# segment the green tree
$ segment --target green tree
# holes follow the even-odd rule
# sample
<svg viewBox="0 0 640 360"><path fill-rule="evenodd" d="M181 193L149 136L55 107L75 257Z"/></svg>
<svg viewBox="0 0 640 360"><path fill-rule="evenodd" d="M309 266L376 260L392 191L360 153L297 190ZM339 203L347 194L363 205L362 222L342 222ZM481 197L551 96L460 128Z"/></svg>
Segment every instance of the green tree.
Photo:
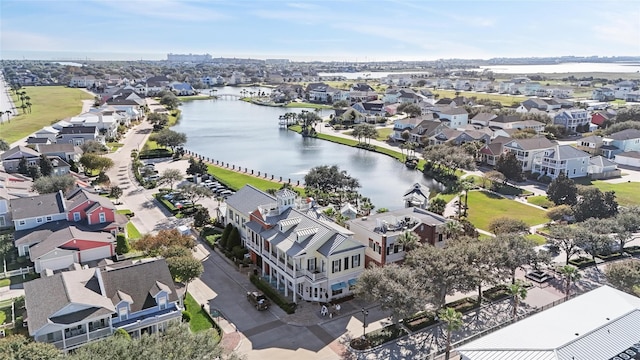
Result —
<svg viewBox="0 0 640 360"><path fill-rule="evenodd" d="M578 244L577 234L576 230L572 227L567 225L560 225L554 224L549 226L548 232L549 236L549 244L557 247L564 252L566 257L565 264L568 264L571 257L576 254L580 251Z"/></svg>
<svg viewBox="0 0 640 360"><path fill-rule="evenodd" d="M522 172L522 166L516 157L512 152L508 152L500 155L496 161L495 170L503 174L507 179L514 181L521 181L523 177Z"/></svg>
<svg viewBox="0 0 640 360"><path fill-rule="evenodd" d="M557 205L567 205L574 206L577 202L577 198L578 192L577 187L574 181L566 176L564 173L562 173L550 183L547 189L547 198L552 201Z"/></svg>
<svg viewBox="0 0 640 360"><path fill-rule="evenodd" d="M173 190L173 185L177 182L182 181L184 177L182 171L181 171L177 169L167 169L162 172L162 173L158 182L164 184L168 184L170 185L170 189Z"/></svg>
<svg viewBox="0 0 640 360"><path fill-rule="evenodd" d="M519 234L523 233L528 232L529 226L522 220L513 218L505 217L501 217L493 219L490 223L488 227L491 232L497 235L500 234L516 233Z"/></svg>
<svg viewBox="0 0 640 360"><path fill-rule="evenodd" d="M73 354L66 356L70 360L127 360L148 359L181 360L185 359L198 360L218 359L223 360L236 360L240 357L233 352L229 353L224 351L212 330L203 331L195 333L190 331L188 324L171 324L165 331L143 336L137 339L130 339L120 336L112 336L100 341L92 342L75 350Z"/></svg>
<svg viewBox="0 0 640 360"><path fill-rule="evenodd" d="M232 230L233 230L233 225L229 222L225 227L219 241L219 245L223 248L226 249L227 247L227 243Z"/></svg>
<svg viewBox="0 0 640 360"><path fill-rule="evenodd" d="M195 184L191 183L185 183L178 187L186 199L190 200L194 204L201 200L205 198L209 198L213 197L214 193L209 189L203 186L199 186Z"/></svg>
<svg viewBox="0 0 640 360"><path fill-rule="evenodd" d="M204 270L202 262L196 259L190 254L186 256L171 257L166 259L169 270L175 281L179 281L185 284L185 294L189 283L200 276Z"/></svg>
<svg viewBox="0 0 640 360"><path fill-rule="evenodd" d="M173 152L178 147L183 146L187 142L187 138L186 134L178 132L168 129L164 129L159 132L151 135L150 139L154 141L159 145L163 147L169 147Z"/></svg>
<svg viewBox="0 0 640 360"><path fill-rule="evenodd" d="M446 202L443 198L436 197L429 202L429 206L428 210L432 212L440 215L444 214L444 212L446 208Z"/></svg>
<svg viewBox="0 0 640 360"><path fill-rule="evenodd" d="M28 169L28 165L27 161L25 157L22 157L19 161L17 169L18 173L19 173L23 175L28 175L29 170Z"/></svg>
<svg viewBox="0 0 640 360"><path fill-rule="evenodd" d="M571 285L578 281L581 277L581 274L577 268L573 266L569 265L565 265L559 269L559 271L565 283L565 295L568 300L570 295Z"/></svg>
<svg viewBox="0 0 640 360"><path fill-rule="evenodd" d="M180 102L178 98L172 92L168 91L165 91L158 95L160 95L160 104L164 105L168 110L172 110L178 107L178 106Z"/></svg>
<svg viewBox="0 0 640 360"><path fill-rule="evenodd" d="M420 281L412 269L394 264L390 264L383 267L379 267L375 266L365 269L359 277L354 290L356 297L369 301L379 303L382 309L391 313L391 317L395 323L404 318L412 315L419 311L424 310L425 302L427 296Z"/></svg>
<svg viewBox="0 0 640 360"><path fill-rule="evenodd" d="M124 254L128 253L131 249L131 247L129 243L124 234L118 234L117 236L116 251L117 254Z"/></svg>
<svg viewBox="0 0 640 360"><path fill-rule="evenodd" d="M411 231L404 231L403 233L397 236L396 241L398 244L403 246L404 251L409 251L418 247L422 245L420 241L420 237L415 232Z"/></svg>
<svg viewBox="0 0 640 360"><path fill-rule="evenodd" d="M237 246L241 246L241 238L238 229L235 227L233 227L230 233L226 243L226 248L229 252L230 251L235 247Z"/></svg>
<svg viewBox="0 0 640 360"><path fill-rule="evenodd" d="M448 360L450 357L451 344L452 332L460 329L464 324L461 313L452 308L448 307L444 309L442 309L438 312L438 316L439 320L445 324L446 334L446 340L445 359Z"/></svg>
<svg viewBox="0 0 640 360"><path fill-rule="evenodd" d="M83 154L79 161L86 171L92 172L97 171L101 173L113 167L114 163L111 159L106 157L90 153L86 154Z"/></svg>
<svg viewBox="0 0 640 360"><path fill-rule="evenodd" d="M607 254L610 252L613 239L609 237L609 232L614 226L613 220L605 219L590 218L578 224L574 228L575 235L574 235L577 240L577 245L590 255L595 262L596 255L603 253Z"/></svg>
<svg viewBox="0 0 640 360"><path fill-rule="evenodd" d="M72 189L75 185L75 180L72 175L68 175L55 176L51 176L41 177L34 181L32 186L32 190L37 192L40 194L54 193L60 191L64 193Z"/></svg>
<svg viewBox="0 0 640 360"><path fill-rule="evenodd" d="M613 232L615 232L615 238L618 243L620 251L622 252L626 244L630 242L634 239L634 233L640 229L640 207L636 206L632 206L623 209L615 216Z"/></svg>
<svg viewBox="0 0 640 360"><path fill-rule="evenodd" d="M640 261L636 259L630 259L619 262L613 263L607 266L605 273L608 281L615 287L623 291L630 293L634 293L634 287L638 287L640 284Z"/></svg>
<svg viewBox="0 0 640 360"><path fill-rule="evenodd" d="M495 249L497 255L496 262L497 266L501 271L500 276L511 279L511 283L515 283L515 274L517 269L527 265L537 265L539 258L534 248L535 243L521 235L513 233L508 233L504 234L500 234L490 239L484 240L490 242Z"/></svg>
<svg viewBox="0 0 640 360"><path fill-rule="evenodd" d="M211 217L208 209L204 207L198 207L193 216L194 220L194 226L197 227L202 227L211 223Z"/></svg>
<svg viewBox="0 0 640 360"><path fill-rule="evenodd" d="M91 140L92 141L87 141L84 143L80 145L80 147L84 154L90 153L97 154L103 154L107 152L107 150L106 146L101 143L97 141Z"/></svg>
<svg viewBox="0 0 640 360"><path fill-rule="evenodd" d="M40 157L39 161L40 171L43 177L44 176L51 176L54 170L53 165L51 161L48 157L43 154Z"/></svg>
<svg viewBox="0 0 640 360"><path fill-rule="evenodd" d="M123 190L118 186L113 186L110 188L110 192L109 196L115 198L116 202L116 204L119 200L119 199L123 194Z"/></svg>
<svg viewBox="0 0 640 360"><path fill-rule="evenodd" d="M186 171L187 174L192 175L202 174L206 174L208 170L206 165L202 159L196 160L195 158L191 157L190 157L188 161L189 162L189 166Z"/></svg>
<svg viewBox="0 0 640 360"><path fill-rule="evenodd" d="M38 178L42 177L39 166L35 165L32 165L28 166L28 176L32 178L33 180L37 180Z"/></svg>
<svg viewBox="0 0 640 360"><path fill-rule="evenodd" d="M608 218L614 216L618 213L618 204L615 198L615 192L611 191L608 191L604 193L599 189L595 187L585 187L580 190L581 197L573 207L575 217L576 221L581 222L589 218Z"/></svg>
<svg viewBox="0 0 640 360"><path fill-rule="evenodd" d="M517 315L517 311L520 304L522 300L526 299L528 292L527 288L525 287L523 283L518 280L508 286L508 292L512 298L513 304L513 311L512 316L515 318Z"/></svg>
<svg viewBox="0 0 640 360"><path fill-rule="evenodd" d="M0 339L0 354L2 354L2 359L29 360L61 360L65 358L56 347L51 344L40 342L34 342L22 335L11 335Z"/></svg>
<svg viewBox="0 0 640 360"><path fill-rule="evenodd" d="M10 149L10 147L8 143L3 139L0 139L0 151L6 151Z"/></svg>
<svg viewBox="0 0 640 360"><path fill-rule="evenodd" d="M556 221L560 221L568 218L573 216L573 210L571 206L567 205L560 205L551 208L547 210L546 216L551 220Z"/></svg>
<svg viewBox="0 0 640 360"><path fill-rule="evenodd" d="M146 234L141 238L135 241L133 245L134 249L142 251L149 255L156 255L162 253L163 250L173 246L179 246L190 250L196 246L196 242L192 236L182 234L176 229L171 229L169 230L160 230L156 235Z"/></svg>
<svg viewBox="0 0 640 360"><path fill-rule="evenodd" d="M399 105L397 109L398 112L402 112L406 114L411 118L416 117L422 115L422 111L420 107L418 105L411 103L404 103L400 105Z"/></svg>
<svg viewBox="0 0 640 360"><path fill-rule="evenodd" d="M340 100L333 103L333 108L336 109L345 108L349 106L349 102L345 100Z"/></svg>

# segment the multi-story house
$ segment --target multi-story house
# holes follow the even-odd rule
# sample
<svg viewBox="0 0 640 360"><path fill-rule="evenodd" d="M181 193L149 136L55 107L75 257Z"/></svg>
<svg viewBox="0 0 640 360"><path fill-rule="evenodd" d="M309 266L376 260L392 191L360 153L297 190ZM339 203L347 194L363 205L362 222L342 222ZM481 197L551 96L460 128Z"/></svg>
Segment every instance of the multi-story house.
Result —
<svg viewBox="0 0 640 360"><path fill-rule="evenodd" d="M82 149L78 146L74 146L73 144L65 143L59 144L39 144L35 145L35 149L41 154L48 156L56 156L66 161L71 161L78 162L83 153Z"/></svg>
<svg viewBox="0 0 640 360"><path fill-rule="evenodd" d="M611 101L615 100L616 96L615 95L615 90L609 87L603 87L601 88L597 88L592 91L592 96L590 97L594 100L601 101Z"/></svg>
<svg viewBox="0 0 640 360"><path fill-rule="evenodd" d="M13 222L13 226L16 231L26 230L35 228L49 222L53 222L62 220L66 220L67 212L67 205L63 194L60 190L59 192L28 197L15 198L10 200L10 209ZM25 249L19 248L16 243L20 256L24 256L26 253Z"/></svg>
<svg viewBox="0 0 640 360"><path fill-rule="evenodd" d="M57 136L59 132L59 130L51 126L46 126L41 129L35 132L34 135L35 138L46 138L50 140L51 142L55 142Z"/></svg>
<svg viewBox="0 0 640 360"><path fill-rule="evenodd" d="M123 329L133 337L139 337L144 334L150 334L165 330L170 322L180 322L182 306L165 259L150 259L141 261L112 264L98 268L82 269L58 273L31 281L24 284L25 294L26 320L29 333L36 342L49 343L66 352L111 335L118 329Z"/></svg>
<svg viewBox="0 0 640 360"><path fill-rule="evenodd" d="M556 144L552 142L545 137L534 137L536 138L522 139L514 139L503 144L503 151L513 153L522 166L522 171L532 171L533 167L534 159L538 158L538 154L543 154L547 150L554 148Z"/></svg>
<svg viewBox="0 0 640 360"><path fill-rule="evenodd" d="M442 122L452 129L456 129L464 127L468 124L468 114L466 110L462 107L451 107L446 106L442 107L436 107L433 111L438 115L441 122Z"/></svg>
<svg viewBox="0 0 640 360"><path fill-rule="evenodd" d="M145 96L155 96L160 92L167 89L167 87L172 80L167 77L162 75L160 76L156 76L150 77L146 80L145 84L144 93Z"/></svg>
<svg viewBox="0 0 640 360"><path fill-rule="evenodd" d="M421 116L422 121L412 129L410 131L410 141L414 142L418 144L428 144L429 138L440 132L447 128L447 126L438 120L428 114Z"/></svg>
<svg viewBox="0 0 640 360"><path fill-rule="evenodd" d="M104 143L104 137L99 135L98 128L95 126L71 126L62 128L57 136L56 141L57 144L67 143L79 146L89 141L98 141Z"/></svg>
<svg viewBox="0 0 640 360"><path fill-rule="evenodd" d="M494 83L488 80L478 80L473 83L473 90L477 92L489 92L494 90Z"/></svg>
<svg viewBox="0 0 640 360"><path fill-rule="evenodd" d="M590 123L591 119L587 110L579 109L572 109L568 110L563 110L557 113L553 118L554 125L555 124L564 126L567 130L571 132L575 132L577 127L586 125Z"/></svg>
<svg viewBox="0 0 640 360"><path fill-rule="evenodd" d="M569 178L576 178L588 176L590 154L575 148L569 145L555 145L554 147L538 153L534 157L533 162L534 164L532 172L548 176L554 180L562 173Z"/></svg>
<svg viewBox="0 0 640 360"><path fill-rule="evenodd" d="M600 148L600 151L603 156L609 159L613 159L617 155L628 152L640 151L640 130L634 129L627 129L609 135L602 139L603 144Z"/></svg>
<svg viewBox="0 0 640 360"><path fill-rule="evenodd" d="M614 89L615 98L618 99L626 100L628 96L629 93L633 91L636 86L636 83L632 81L623 81L616 83Z"/></svg>
<svg viewBox="0 0 640 360"><path fill-rule="evenodd" d="M98 132L108 138L115 138L117 135L117 128L120 123L119 116L114 116L113 112L107 111L103 112L89 112L83 113L77 116L71 117L68 121L75 127L81 126L90 127L92 126L97 128Z"/></svg>
<svg viewBox="0 0 640 360"><path fill-rule="evenodd" d="M89 88L93 86L97 81L95 77L91 75L86 75L88 76L75 76L70 80L69 87L84 88Z"/></svg>
<svg viewBox="0 0 640 360"><path fill-rule="evenodd" d="M513 129L513 124L519 123L521 121L519 116L513 115L500 115L488 121L488 126L494 129L496 128L503 129Z"/></svg>
<svg viewBox="0 0 640 360"><path fill-rule="evenodd" d="M397 141L405 141L402 137L402 133L406 130L410 132L415 128L424 120L421 116L417 118L406 118L394 121L393 133L391 134L391 138Z"/></svg>
<svg viewBox="0 0 640 360"><path fill-rule="evenodd" d="M279 190L274 197L248 185L227 199L228 216L226 221L235 224L240 224L234 220L248 211L249 219L241 225L244 231L244 244L248 248L251 259L260 269L261 275L278 289L284 289L285 296L291 296L293 303L300 299L308 301L331 301L351 294L356 281L364 269L364 246L353 239L351 232L319 216L309 207L310 203L296 198L296 194L289 190Z"/></svg>
<svg viewBox="0 0 640 360"><path fill-rule="evenodd" d="M27 166L37 166L39 163L39 158L40 154L36 151L32 149L25 146L19 145L4 152L0 155L0 159L4 168L6 172L11 173L17 172L19 165L20 161L24 158L26 161Z"/></svg>
<svg viewBox="0 0 640 360"><path fill-rule="evenodd" d="M489 126L489 122L497 117L497 115L492 112L481 112L477 114L470 120L470 123L476 125L480 125L484 127Z"/></svg>
<svg viewBox="0 0 640 360"><path fill-rule="evenodd" d="M398 237L407 231L411 231L417 234L421 243L436 246L442 246L446 243L445 225L449 220L439 215L417 207L410 207L373 215L367 217L348 221L346 226L354 233L353 238L366 247L365 260L366 267L371 263L379 266L403 261L407 252L398 241Z"/></svg>

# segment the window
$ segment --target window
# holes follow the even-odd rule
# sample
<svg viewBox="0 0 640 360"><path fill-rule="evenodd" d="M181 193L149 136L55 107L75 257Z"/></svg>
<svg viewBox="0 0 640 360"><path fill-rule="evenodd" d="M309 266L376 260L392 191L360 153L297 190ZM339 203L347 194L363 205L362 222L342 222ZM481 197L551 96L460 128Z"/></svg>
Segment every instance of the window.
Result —
<svg viewBox="0 0 640 360"><path fill-rule="evenodd" d="M52 221L52 216L47 216L46 219L47 223L48 222Z"/></svg>
<svg viewBox="0 0 640 360"><path fill-rule="evenodd" d="M81 216L79 212L74 212L73 215L73 220L76 221L76 222L81 220Z"/></svg>
<svg viewBox="0 0 640 360"><path fill-rule="evenodd" d="M374 241L371 239L369 239L369 247L375 250Z"/></svg>
<svg viewBox="0 0 640 360"><path fill-rule="evenodd" d="M128 311L127 307L121 307L119 310L119 319L122 321L127 319L128 317Z"/></svg>
<svg viewBox="0 0 640 360"><path fill-rule="evenodd" d="M36 220L37 223L42 223L43 222L43 218L42 217L38 217Z"/></svg>
<svg viewBox="0 0 640 360"><path fill-rule="evenodd" d="M24 220L20 220L19 223L19 225L25 225L26 223L26 221Z"/></svg>
<svg viewBox="0 0 640 360"><path fill-rule="evenodd" d="M394 253L397 253L402 250L400 250L400 245L396 245L398 244L394 245Z"/></svg>
<svg viewBox="0 0 640 360"><path fill-rule="evenodd" d="M575 167L573 170L573 174L576 174L576 170Z"/></svg>
<svg viewBox="0 0 640 360"><path fill-rule="evenodd" d="M166 300L167 300L165 296L162 296L158 298L158 301L159 309L162 310L166 309L167 303L166 305Z"/></svg>
<svg viewBox="0 0 640 360"><path fill-rule="evenodd" d="M391 247L389 246L387 247L386 248L386 255L389 255L390 253Z"/></svg>
<svg viewBox="0 0 640 360"><path fill-rule="evenodd" d="M106 222L106 217L105 213L99 213L99 222L102 223Z"/></svg>
<svg viewBox="0 0 640 360"><path fill-rule="evenodd" d="M348 270L349 268L349 259L350 258L346 257L344 259L344 270Z"/></svg>
<svg viewBox="0 0 640 360"><path fill-rule="evenodd" d="M438 241L441 242L443 241L443 234L438 234Z"/></svg>
<svg viewBox="0 0 640 360"><path fill-rule="evenodd" d="M335 296L341 294L343 292L343 288L338 288L340 289L334 290L332 288L332 296Z"/></svg>
<svg viewBox="0 0 640 360"><path fill-rule="evenodd" d="M360 266L360 254L357 254L352 256L352 268L355 268Z"/></svg>
<svg viewBox="0 0 640 360"><path fill-rule="evenodd" d="M332 261L332 273L340 272L341 270L341 259L336 260Z"/></svg>

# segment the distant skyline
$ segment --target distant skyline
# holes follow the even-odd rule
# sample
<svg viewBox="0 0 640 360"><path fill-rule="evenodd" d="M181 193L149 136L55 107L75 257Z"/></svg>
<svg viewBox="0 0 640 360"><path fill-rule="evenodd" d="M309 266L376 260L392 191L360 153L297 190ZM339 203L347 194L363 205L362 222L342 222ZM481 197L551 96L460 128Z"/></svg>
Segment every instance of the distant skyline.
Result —
<svg viewBox="0 0 640 360"><path fill-rule="evenodd" d="M348 61L433 60L445 58L484 59L497 57L608 56L640 56L640 2L635 0L583 1L505 1L357 0L291 1L255 0L215 1L193 0L1 0L0 5L0 58L56 60L64 58L102 60L165 60L167 53L207 53L216 57L287 58L296 61Z"/></svg>

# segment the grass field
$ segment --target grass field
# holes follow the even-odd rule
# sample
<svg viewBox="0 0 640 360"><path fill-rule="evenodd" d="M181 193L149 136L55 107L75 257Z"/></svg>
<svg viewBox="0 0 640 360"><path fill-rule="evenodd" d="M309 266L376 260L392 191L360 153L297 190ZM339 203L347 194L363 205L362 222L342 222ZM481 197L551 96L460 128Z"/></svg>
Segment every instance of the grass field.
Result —
<svg viewBox="0 0 640 360"><path fill-rule="evenodd" d="M381 129L377 129L378 135L376 139L376 140L381 141L386 141L389 137L393 131L393 129L391 128L379 128Z"/></svg>
<svg viewBox="0 0 640 360"><path fill-rule="evenodd" d="M224 184L233 190L237 190L248 184L249 184L261 190L265 191L269 189L279 189L283 184L276 182L241 173L228 169L221 168L213 165L208 165L208 173L211 174ZM295 188L299 190L303 195L305 191L301 188Z"/></svg>
<svg viewBox="0 0 640 360"><path fill-rule="evenodd" d="M469 219L473 225L482 230L488 230L488 225L493 219L504 216L522 220L530 226L545 223L549 220L545 217L545 211L483 191L470 191L468 197L469 215Z"/></svg>
<svg viewBox="0 0 640 360"><path fill-rule="evenodd" d="M304 108L323 109L330 109L333 107L329 105L298 102L291 102L287 104L283 107L290 108Z"/></svg>
<svg viewBox="0 0 640 360"><path fill-rule="evenodd" d="M201 307L189 293L187 293L184 303L187 311L191 314L191 319L189 323L190 330L193 332L205 331L214 327L214 323Z"/></svg>
<svg viewBox="0 0 640 360"><path fill-rule="evenodd" d="M127 228L128 239L130 240L134 240L139 239L143 236L141 234L139 231L131 221L129 221L126 226Z"/></svg>
<svg viewBox="0 0 640 360"><path fill-rule="evenodd" d="M546 239L544 236L537 234L530 234L525 236L528 239L533 241L538 245L543 245L546 243Z"/></svg>
<svg viewBox="0 0 640 360"><path fill-rule="evenodd" d="M592 185L598 188L602 191L615 191L616 199L621 206L640 206L640 183L636 182L618 183L614 184L601 181L593 181Z"/></svg>
<svg viewBox="0 0 640 360"><path fill-rule="evenodd" d="M527 97L521 96L517 96L507 95L492 93L484 93L470 92L460 91L459 96L471 97L475 97L478 99L488 99L492 101L500 102L504 106L511 106L515 102L519 103L527 99ZM454 98L457 91L453 90L435 90L429 89L434 95L437 94L442 98L446 97L449 98Z"/></svg>
<svg viewBox="0 0 640 360"><path fill-rule="evenodd" d="M531 204L539 206L545 208L549 208L555 206L553 205L555 204L546 198L548 197L540 195L542 196L531 196L527 198L527 202Z"/></svg>
<svg viewBox="0 0 640 360"><path fill-rule="evenodd" d="M46 126L63 119L80 114L82 110L82 104L81 100L87 100L92 99L91 95L79 89L68 88L59 86L51 87L44 86L42 87L25 87L20 90L25 91L30 98L29 102L32 103L30 114L27 108L27 113L23 113L20 108L21 102L11 91L12 97L15 105L17 114L12 118L10 123L3 123L0 127L0 137L10 144L35 132ZM4 111L9 109L0 109Z"/></svg>

